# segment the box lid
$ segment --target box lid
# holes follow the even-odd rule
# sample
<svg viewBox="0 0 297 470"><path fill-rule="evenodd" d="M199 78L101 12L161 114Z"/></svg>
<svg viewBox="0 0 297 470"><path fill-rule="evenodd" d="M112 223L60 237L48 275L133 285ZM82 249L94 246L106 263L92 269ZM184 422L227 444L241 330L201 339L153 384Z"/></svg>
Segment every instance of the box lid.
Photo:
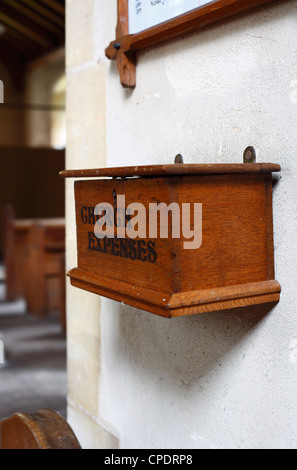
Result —
<svg viewBox="0 0 297 470"><path fill-rule="evenodd" d="M60 172L60 176L64 178L83 178L106 177L117 178L140 177L158 176L159 177L172 176L226 174L268 173L277 172L281 171L280 165L271 163L245 163L243 164L179 164L157 165L136 166L116 167L96 169L64 170Z"/></svg>

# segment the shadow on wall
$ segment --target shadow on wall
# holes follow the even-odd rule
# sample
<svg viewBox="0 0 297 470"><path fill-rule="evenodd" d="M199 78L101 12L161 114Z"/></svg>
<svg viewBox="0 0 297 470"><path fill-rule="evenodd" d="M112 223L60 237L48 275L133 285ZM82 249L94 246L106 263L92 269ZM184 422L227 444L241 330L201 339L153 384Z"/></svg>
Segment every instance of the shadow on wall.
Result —
<svg viewBox="0 0 297 470"><path fill-rule="evenodd" d="M245 437L245 409L254 416L252 409L254 393L260 397L267 393L254 385L254 374L269 374L268 370L262 370L263 362L257 350L263 346L258 337L262 330L260 326L276 305L271 304L241 308L168 320L103 298L101 311L102 365L100 381L100 414L103 420L113 426L126 441L121 442L121 446L164 446L177 448L224 448L226 442L237 443L239 428L241 437ZM255 424L259 419L260 413L256 413ZM219 430L215 428L222 418Z"/></svg>
<svg viewBox="0 0 297 470"><path fill-rule="evenodd" d="M187 317L182 317L170 320L155 316L146 312L138 311L128 306L118 305L117 325L112 340L115 357L123 359L135 367L146 368L146 373L150 373L153 377L166 377L187 387L194 385L214 368L222 366L226 357L233 350L240 341L264 319L276 304L263 305L241 308Z"/></svg>

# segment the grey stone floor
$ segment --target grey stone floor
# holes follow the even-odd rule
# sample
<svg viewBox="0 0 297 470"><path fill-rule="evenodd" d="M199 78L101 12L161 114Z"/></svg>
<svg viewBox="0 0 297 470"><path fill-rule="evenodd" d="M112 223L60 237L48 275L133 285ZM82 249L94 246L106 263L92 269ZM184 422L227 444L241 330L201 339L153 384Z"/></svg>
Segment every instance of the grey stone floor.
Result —
<svg viewBox="0 0 297 470"><path fill-rule="evenodd" d="M66 418L66 399L67 389L66 366L66 339L60 325L58 312L53 312L44 320L39 319L27 313L24 301L20 301L10 304L5 303L5 285L0 279L0 340L4 342L5 364L0 366L0 421L16 412L33 412L46 408L53 409Z"/></svg>

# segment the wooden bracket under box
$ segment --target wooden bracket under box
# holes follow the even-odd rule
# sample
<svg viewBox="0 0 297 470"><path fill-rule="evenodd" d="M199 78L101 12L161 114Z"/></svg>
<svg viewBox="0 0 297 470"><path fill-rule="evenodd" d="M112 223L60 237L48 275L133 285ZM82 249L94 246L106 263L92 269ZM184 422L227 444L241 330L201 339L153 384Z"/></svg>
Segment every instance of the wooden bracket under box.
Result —
<svg viewBox="0 0 297 470"><path fill-rule="evenodd" d="M78 257L78 266L68 273L73 286L104 296L164 317L175 317L279 301L281 288L274 275L273 219L272 206L272 173L280 171L280 165L265 163L245 164L182 164L65 171L61 172L62 177L79 178L75 183L75 193ZM149 204L178 203L182 213L182 204L190 204L192 225L194 203L202 205L202 245L196 249L185 249L182 228L180 238L173 238L169 216L169 238L160 238L160 226L156 238L149 238L148 221L146 237L140 238L96 238L93 227L100 216L95 216L95 207L102 202L116 208L119 195L125 196L125 208L132 203L141 203L149 214ZM126 224L133 219L126 216Z"/></svg>

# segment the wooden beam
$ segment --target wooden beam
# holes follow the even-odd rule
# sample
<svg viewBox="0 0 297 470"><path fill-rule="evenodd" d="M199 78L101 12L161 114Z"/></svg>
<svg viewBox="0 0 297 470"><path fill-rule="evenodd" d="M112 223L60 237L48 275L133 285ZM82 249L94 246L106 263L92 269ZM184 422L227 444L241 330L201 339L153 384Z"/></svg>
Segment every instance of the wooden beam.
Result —
<svg viewBox="0 0 297 470"><path fill-rule="evenodd" d="M60 27L53 23L49 21L39 14L33 11L18 1L14 0L2 0L2 2L8 5L12 8L20 13L30 20L33 21L47 30L51 33L57 36L60 40L64 39L65 31L64 33L64 28Z"/></svg>
<svg viewBox="0 0 297 470"><path fill-rule="evenodd" d="M11 8L1 2L0 7L0 22L11 27L26 37L29 38L46 49L53 45L54 37L48 33L42 28L37 24L21 15Z"/></svg>
<svg viewBox="0 0 297 470"><path fill-rule="evenodd" d="M63 28L65 28L65 18L61 18L60 16L48 9L44 6L38 1L38 2L34 0L18 0L20 1L31 8L33 10L44 16L46 18L57 25Z"/></svg>
<svg viewBox="0 0 297 470"><path fill-rule="evenodd" d="M14 29L8 26L6 26L6 31L4 35L1 39L1 41L4 39L10 40L10 42L13 42L15 47L18 49L26 49L27 53L29 57L33 58L40 54L42 50L42 49L39 44L38 44L30 39L25 37L17 31Z"/></svg>
<svg viewBox="0 0 297 470"><path fill-rule="evenodd" d="M42 3L53 10L60 15L65 17L65 6L58 2L53 0L41 0L41 4Z"/></svg>
<svg viewBox="0 0 297 470"><path fill-rule="evenodd" d="M0 13L0 20L2 23L11 27L22 34L26 37L31 39L35 42L42 45L45 48L49 47L51 43L38 35L33 31L23 25L18 23L18 22L13 19L2 13Z"/></svg>

